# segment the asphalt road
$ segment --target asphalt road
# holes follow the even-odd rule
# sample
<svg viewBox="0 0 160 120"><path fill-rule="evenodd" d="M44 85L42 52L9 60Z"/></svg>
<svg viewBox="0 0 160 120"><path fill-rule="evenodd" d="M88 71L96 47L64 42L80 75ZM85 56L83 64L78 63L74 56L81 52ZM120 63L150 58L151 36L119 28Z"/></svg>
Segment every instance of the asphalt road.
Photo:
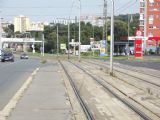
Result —
<svg viewBox="0 0 160 120"><path fill-rule="evenodd" d="M5 63L0 62L0 111L2 110L9 101L14 95L17 91L22 85L25 81L31 74L35 69L41 65L40 61L37 59L35 59L21 60L17 58L16 60L15 58L15 62L3 62Z"/></svg>
<svg viewBox="0 0 160 120"><path fill-rule="evenodd" d="M143 67L157 70L160 70L160 62L146 61L136 61L122 60L115 60L115 62L120 63L126 65L132 66Z"/></svg>

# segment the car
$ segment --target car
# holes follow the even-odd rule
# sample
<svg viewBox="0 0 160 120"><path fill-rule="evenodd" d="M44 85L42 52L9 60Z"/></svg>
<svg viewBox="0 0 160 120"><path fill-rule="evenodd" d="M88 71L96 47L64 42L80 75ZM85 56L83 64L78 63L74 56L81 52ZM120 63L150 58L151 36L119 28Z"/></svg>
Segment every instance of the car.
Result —
<svg viewBox="0 0 160 120"><path fill-rule="evenodd" d="M4 51L1 52L1 57L0 58L1 62L9 61L14 62L14 56L12 52Z"/></svg>
<svg viewBox="0 0 160 120"><path fill-rule="evenodd" d="M28 59L29 58L27 54L28 53L23 53L20 55L20 59Z"/></svg>

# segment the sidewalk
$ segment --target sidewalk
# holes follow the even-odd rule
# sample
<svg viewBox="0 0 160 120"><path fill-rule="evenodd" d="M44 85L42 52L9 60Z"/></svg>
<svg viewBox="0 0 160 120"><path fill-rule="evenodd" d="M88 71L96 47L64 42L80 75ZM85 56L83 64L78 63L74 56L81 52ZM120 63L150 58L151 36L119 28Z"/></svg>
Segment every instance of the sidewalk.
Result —
<svg viewBox="0 0 160 120"><path fill-rule="evenodd" d="M42 65L36 75L28 89L24 94L24 95L10 115L7 120L70 120L71 118L70 112L71 110L69 103L67 106L67 99L66 101L67 96L66 96L64 84L61 77L60 69L58 65L58 62L54 62L54 63L49 62L47 63Z"/></svg>

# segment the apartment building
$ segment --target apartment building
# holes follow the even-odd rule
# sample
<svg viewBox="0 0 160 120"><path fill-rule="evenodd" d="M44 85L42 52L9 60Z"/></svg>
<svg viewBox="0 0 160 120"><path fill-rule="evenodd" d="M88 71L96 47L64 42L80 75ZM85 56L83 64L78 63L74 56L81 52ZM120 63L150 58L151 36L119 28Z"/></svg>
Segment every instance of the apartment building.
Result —
<svg viewBox="0 0 160 120"><path fill-rule="evenodd" d="M14 32L25 32L29 30L30 26L30 21L28 17L21 15L14 18Z"/></svg>
<svg viewBox="0 0 160 120"><path fill-rule="evenodd" d="M158 42L158 40L160 37L160 0L140 0L140 23L139 27L141 31L142 29L144 36L149 38L150 37L155 38L153 39L149 39L145 41L145 47L147 48L152 47L156 47L160 45L160 39Z"/></svg>

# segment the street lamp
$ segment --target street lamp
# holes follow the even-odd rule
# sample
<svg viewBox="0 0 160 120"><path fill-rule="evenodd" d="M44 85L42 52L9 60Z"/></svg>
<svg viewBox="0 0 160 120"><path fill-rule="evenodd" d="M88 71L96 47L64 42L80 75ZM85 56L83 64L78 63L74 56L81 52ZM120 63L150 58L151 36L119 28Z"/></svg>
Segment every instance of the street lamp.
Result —
<svg viewBox="0 0 160 120"><path fill-rule="evenodd" d="M43 36L42 41L42 54L44 58L44 33L41 35L43 35L42 38Z"/></svg>
<svg viewBox="0 0 160 120"><path fill-rule="evenodd" d="M69 54L70 50L70 44L69 46L70 38L70 17L68 20L68 61L69 59L69 55L70 53Z"/></svg>
<svg viewBox="0 0 160 120"><path fill-rule="evenodd" d="M80 22L81 22L80 18L81 20L80 16L81 18L81 0L79 0L79 56L78 59L80 63L81 59L81 54L80 56L81 52L80 49L81 51L81 46L80 48L81 44L80 42L81 42L80 38L81 40L81 23Z"/></svg>
<svg viewBox="0 0 160 120"><path fill-rule="evenodd" d="M111 32L110 30L111 34L111 39L110 52L110 75L113 75L113 59L114 45L114 0L111 0L112 4L111 18Z"/></svg>
<svg viewBox="0 0 160 120"><path fill-rule="evenodd" d="M59 32L58 23L57 26L57 58L59 55Z"/></svg>
<svg viewBox="0 0 160 120"><path fill-rule="evenodd" d="M2 49L2 19L4 18L0 18L0 49Z"/></svg>

